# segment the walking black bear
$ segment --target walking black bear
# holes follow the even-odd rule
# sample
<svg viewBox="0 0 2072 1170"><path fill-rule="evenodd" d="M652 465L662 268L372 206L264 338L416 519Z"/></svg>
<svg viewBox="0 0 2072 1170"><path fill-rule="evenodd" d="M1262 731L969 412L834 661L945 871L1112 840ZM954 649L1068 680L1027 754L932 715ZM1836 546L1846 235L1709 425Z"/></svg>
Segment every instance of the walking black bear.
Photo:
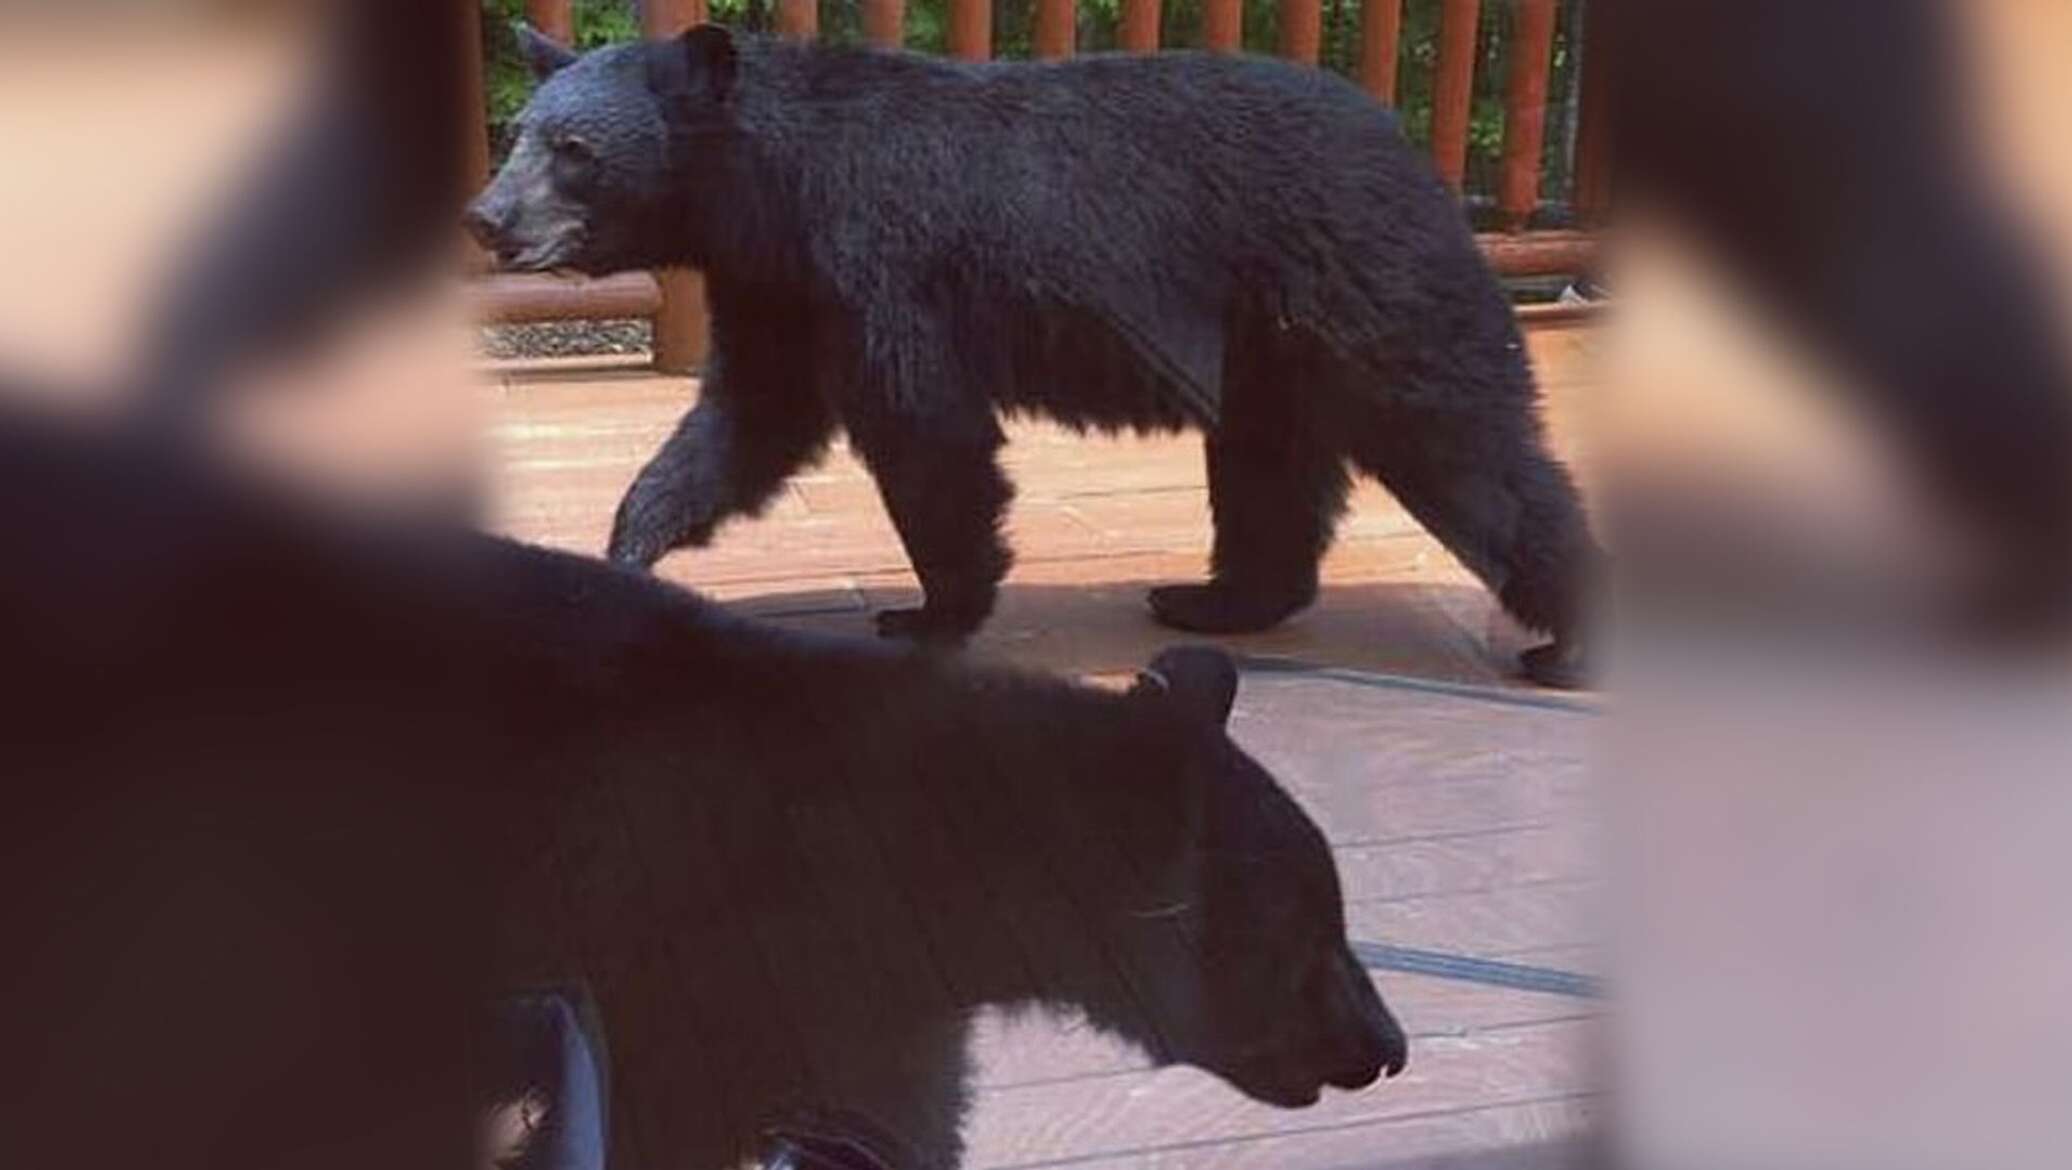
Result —
<svg viewBox="0 0 2072 1170"><path fill-rule="evenodd" d="M879 614L882 633L955 642L984 622L1011 557L997 530L1012 489L996 465L1000 412L1035 411L1080 428L1205 430L1216 533L1211 582L1154 589L1150 605L1165 624L1208 633L1265 629L1307 605L1354 467L1376 476L1528 626L1555 635L1525 661L1542 682L1573 682L1580 669L1579 612L1591 545L1571 481L1544 448L1527 357L1505 296L1478 253L1455 200L1379 106L1334 77L1265 60L1194 54L1086 57L1069 63L968 65L897 53L802 46L699 26L673 42L614 47L581 58L528 34L544 84L521 117L511 158L470 211L471 226L509 267L594 272L683 263L705 270L714 345L701 399L621 501L609 549L614 560L648 566L672 548L705 543L724 519L757 510L842 427L873 473L927 595L923 607Z"/></svg>

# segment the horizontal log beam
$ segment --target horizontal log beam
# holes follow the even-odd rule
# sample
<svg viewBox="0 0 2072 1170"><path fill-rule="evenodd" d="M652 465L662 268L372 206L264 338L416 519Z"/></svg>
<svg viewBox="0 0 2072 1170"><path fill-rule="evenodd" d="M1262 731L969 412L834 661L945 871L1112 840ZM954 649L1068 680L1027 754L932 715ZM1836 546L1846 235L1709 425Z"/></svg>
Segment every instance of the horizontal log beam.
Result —
<svg viewBox="0 0 2072 1170"><path fill-rule="evenodd" d="M475 318L488 324L562 320L650 317L659 309L661 291L652 273L634 272L592 279L528 273L497 273L469 281ZM1601 242L1595 234L1571 231L1548 231L1518 234L1488 233L1477 235L1477 242L1494 270L1505 277L1574 274L1587 270L1594 262Z"/></svg>
<svg viewBox="0 0 2072 1170"><path fill-rule="evenodd" d="M1520 325L1528 329L1577 325L1591 323L1611 308L1609 301L1591 301L1587 302L1549 302L1517 305L1516 314Z"/></svg>
<svg viewBox="0 0 2072 1170"><path fill-rule="evenodd" d="M591 319L652 318L662 306L662 291L653 273L631 272L594 279L531 273L500 273L472 281L468 285L471 310L477 322L501 324Z"/></svg>
<svg viewBox="0 0 2072 1170"><path fill-rule="evenodd" d="M1524 233L1487 233L1476 236L1477 242L1493 269L1503 276L1530 276L1576 274L1585 271L1594 263L1601 243L1599 237L1591 233L1572 231L1545 231Z"/></svg>

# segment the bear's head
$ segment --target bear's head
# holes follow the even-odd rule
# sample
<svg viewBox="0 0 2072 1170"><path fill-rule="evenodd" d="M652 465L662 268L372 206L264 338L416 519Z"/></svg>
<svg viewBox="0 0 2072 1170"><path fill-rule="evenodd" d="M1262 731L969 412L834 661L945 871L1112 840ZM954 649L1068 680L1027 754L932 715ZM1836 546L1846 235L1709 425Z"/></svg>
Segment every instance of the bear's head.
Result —
<svg viewBox="0 0 2072 1170"><path fill-rule="evenodd" d="M1288 1108L1312 1104L1325 1086L1354 1090L1403 1070L1408 1042L1348 945L1342 896L1332 856L1322 833L1270 774L1232 741L1223 727L1234 702L1238 674L1228 656L1216 649L1186 646L1161 654L1141 676L1131 697L1194 729L1182 758L1196 818L1183 883L1188 892L1165 906L1135 908L1136 916L1161 915L1180 935L1191 959L1189 977L1146 980L1137 993L1149 1000L1150 1029L1132 1037L1161 1061L1192 1064L1214 1073L1256 1099Z"/></svg>
<svg viewBox="0 0 2072 1170"><path fill-rule="evenodd" d="M594 275L682 262L695 250L687 208L699 185L698 168L709 165L728 132L738 59L732 35L717 26L698 26L670 41L617 45L580 55L521 25L517 33L541 85L513 123L510 151L502 167L465 213L467 228L506 269L522 271L572 270Z"/></svg>

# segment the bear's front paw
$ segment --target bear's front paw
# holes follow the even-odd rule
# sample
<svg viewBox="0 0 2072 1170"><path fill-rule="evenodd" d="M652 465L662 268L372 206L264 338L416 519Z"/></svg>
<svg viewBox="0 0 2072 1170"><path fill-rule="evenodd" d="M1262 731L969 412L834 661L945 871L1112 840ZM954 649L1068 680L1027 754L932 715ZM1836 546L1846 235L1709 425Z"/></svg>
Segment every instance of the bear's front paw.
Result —
<svg viewBox="0 0 2072 1170"><path fill-rule="evenodd" d="M1271 628L1308 604L1309 597L1298 594L1273 594L1245 591L1220 583L1156 587L1149 592L1148 601L1156 619L1169 627L1199 633L1223 634L1256 632Z"/></svg>
<svg viewBox="0 0 2072 1170"><path fill-rule="evenodd" d="M607 547L607 559L614 563L645 570L650 569L666 550L654 542L629 533L613 532Z"/></svg>
<svg viewBox="0 0 2072 1170"><path fill-rule="evenodd" d="M1590 672L1587 659L1578 643L1557 640L1525 651L1520 655L1520 662L1525 678L1541 686L1565 690L1587 688L1590 684Z"/></svg>
<svg viewBox="0 0 2072 1170"><path fill-rule="evenodd" d="M708 523L693 526L686 532L660 524L649 518L622 517L614 526L607 545L607 559L616 564L647 570L676 547L700 547L709 542L714 526Z"/></svg>
<svg viewBox="0 0 2072 1170"><path fill-rule="evenodd" d="M961 644L973 629L972 623L950 619L938 612L923 607L881 610L875 616L877 631L881 637L907 640L926 645L953 647Z"/></svg>

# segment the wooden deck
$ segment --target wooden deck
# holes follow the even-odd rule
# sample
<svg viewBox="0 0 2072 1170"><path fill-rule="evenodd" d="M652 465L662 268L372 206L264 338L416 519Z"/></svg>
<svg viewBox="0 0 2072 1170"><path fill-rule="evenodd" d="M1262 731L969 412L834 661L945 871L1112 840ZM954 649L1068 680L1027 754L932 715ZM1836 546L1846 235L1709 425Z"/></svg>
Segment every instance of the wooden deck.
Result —
<svg viewBox="0 0 2072 1170"><path fill-rule="evenodd" d="M1277 632L1227 641L1249 663L1232 732L1287 784L1331 838L1346 888L1350 931L1388 1001L1414 1036L1410 1070L1400 1078L1296 1112L1263 1107L1193 1069L1148 1070L1136 1056L1091 1033L1036 1019L987 1019L978 1045L979 1095L967 1128L970 1167L1538 1167L1567 1165L1594 1109L1591 1049L1598 879L1584 752L1596 718L1592 701L1535 691L1511 679L1513 655L1530 640L1497 612L1487 593L1376 486L1362 487L1328 562L1321 603ZM1056 670L1111 677L1138 666L1175 636L1150 622L1141 594L1151 584L1199 577L1210 532L1198 440L1096 440L1028 424L1014 428L1006 459L1021 489L1010 522L1019 561L974 652ZM498 371L495 521L509 534L593 554L602 548L617 495L694 397L696 384L632 369L543 363ZM665 576L779 622L866 634L873 608L914 602L919 590L865 471L839 448L821 467L795 480L763 519L729 526L709 550L676 554L660 567ZM1588 376L1590 333L1547 329L1531 336L1558 443L1581 461L1565 423Z"/></svg>

